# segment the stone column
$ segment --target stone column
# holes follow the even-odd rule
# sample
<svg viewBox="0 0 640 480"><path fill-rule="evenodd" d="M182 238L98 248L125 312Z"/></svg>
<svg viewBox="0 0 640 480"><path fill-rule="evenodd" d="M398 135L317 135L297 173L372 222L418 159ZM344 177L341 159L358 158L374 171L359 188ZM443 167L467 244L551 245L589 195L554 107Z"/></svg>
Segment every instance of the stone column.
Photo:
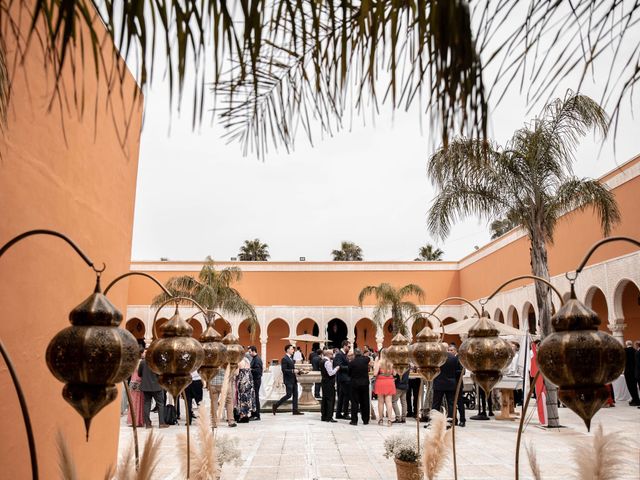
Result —
<svg viewBox="0 0 640 480"><path fill-rule="evenodd" d="M626 325L623 319L617 321L621 323L607 324L608 329L612 332L612 336L617 340L624 346L624 336L623 332Z"/></svg>
<svg viewBox="0 0 640 480"><path fill-rule="evenodd" d="M384 337L382 336L376 336L376 343L378 351L380 351L380 349L382 349Z"/></svg>
<svg viewBox="0 0 640 480"><path fill-rule="evenodd" d="M261 358L263 359L263 363L265 368L269 366L269 362L267 358L267 342L268 338L264 338L260 338L261 343L260 352Z"/></svg>

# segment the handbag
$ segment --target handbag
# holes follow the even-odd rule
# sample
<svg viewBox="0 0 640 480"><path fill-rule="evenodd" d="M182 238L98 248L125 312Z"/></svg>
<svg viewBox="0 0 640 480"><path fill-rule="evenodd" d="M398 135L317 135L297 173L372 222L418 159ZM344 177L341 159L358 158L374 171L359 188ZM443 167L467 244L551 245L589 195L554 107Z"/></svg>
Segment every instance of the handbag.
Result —
<svg viewBox="0 0 640 480"><path fill-rule="evenodd" d="M170 425L176 425L178 422L177 418L176 407L175 406L171 404L167 404L164 408L164 423Z"/></svg>
<svg viewBox="0 0 640 480"><path fill-rule="evenodd" d="M141 392L141 382L139 381L132 381L129 383L129 387L131 391Z"/></svg>

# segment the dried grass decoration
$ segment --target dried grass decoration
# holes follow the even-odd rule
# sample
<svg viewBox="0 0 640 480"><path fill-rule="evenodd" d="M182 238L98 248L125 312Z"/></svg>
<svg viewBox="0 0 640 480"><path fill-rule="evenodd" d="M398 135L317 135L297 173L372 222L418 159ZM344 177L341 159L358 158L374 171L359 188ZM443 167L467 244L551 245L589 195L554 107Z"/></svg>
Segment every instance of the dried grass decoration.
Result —
<svg viewBox="0 0 640 480"><path fill-rule="evenodd" d="M572 455L575 465L575 473L572 477L578 480L616 480L622 478L633 478L633 475L638 473L637 454L637 446L622 432L615 432L604 435L602 425L599 425L594 434L592 440L578 441L574 444ZM542 474L533 445L528 444L526 449L534 480L543 480Z"/></svg>
<svg viewBox="0 0 640 480"><path fill-rule="evenodd" d="M447 420L443 413L433 410L429 413L430 423L429 427L425 436L423 461L424 473L428 480L434 480L445 464L451 451L452 443L452 437L451 430L447 430Z"/></svg>
<svg viewBox="0 0 640 480"><path fill-rule="evenodd" d="M208 415L200 415L197 420L197 430L190 451L191 457L190 480L219 480L221 473L221 469L224 463L240 464L241 457L237 439L229 439L223 436L216 438L211 429L210 419ZM180 465L182 474L186 476L186 460L187 454L186 447L187 435L177 435L181 461Z"/></svg>
<svg viewBox="0 0 640 480"><path fill-rule="evenodd" d="M152 480L159 461L159 449L161 441L152 431L147 436L142 454L140 458L140 463L138 471L136 471L133 459L133 445L131 442L116 470L111 465L104 476L105 480ZM59 457L59 464L62 480L78 480L79 478L70 449L62 433L58 431L57 442Z"/></svg>

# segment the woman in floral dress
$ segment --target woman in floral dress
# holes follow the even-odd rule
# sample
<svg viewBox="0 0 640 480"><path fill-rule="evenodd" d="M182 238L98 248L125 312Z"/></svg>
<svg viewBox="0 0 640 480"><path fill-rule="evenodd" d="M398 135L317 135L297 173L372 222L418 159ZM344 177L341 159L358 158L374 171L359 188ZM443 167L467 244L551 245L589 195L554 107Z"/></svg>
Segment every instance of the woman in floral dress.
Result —
<svg viewBox="0 0 640 480"><path fill-rule="evenodd" d="M245 357L239 364L239 371L237 379L237 392L238 396L237 407L239 415L239 423L247 423L252 413L256 410L255 401L255 397L253 379L250 368L250 364Z"/></svg>

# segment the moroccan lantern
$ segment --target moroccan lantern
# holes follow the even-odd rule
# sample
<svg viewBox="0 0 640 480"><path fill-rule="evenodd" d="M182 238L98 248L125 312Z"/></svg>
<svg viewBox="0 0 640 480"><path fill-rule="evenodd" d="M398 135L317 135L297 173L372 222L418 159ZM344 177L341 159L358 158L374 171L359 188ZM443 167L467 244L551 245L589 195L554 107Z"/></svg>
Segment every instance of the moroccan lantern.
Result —
<svg viewBox="0 0 640 480"><path fill-rule="evenodd" d="M64 400L72 406L84 419L87 440L92 419L102 409L117 397L117 389L115 385L131 375L139 360L139 348L135 337L127 330L119 328L123 316L102 292L98 278L94 293L70 312L69 319L72 326L66 328L57 333L48 345L46 352L46 360L48 368L57 379L65 383L62 393Z"/></svg>
<svg viewBox="0 0 640 480"><path fill-rule="evenodd" d="M392 362L394 369L398 372L405 372L409 367L409 350L408 346L409 342L407 338L399 333L392 339L392 345L386 349L387 358Z"/></svg>
<svg viewBox="0 0 640 480"><path fill-rule="evenodd" d="M559 387L558 395L560 400L582 418L589 431L591 419L607 400L608 392L605 385L618 378L624 369L625 357L623 346L610 335L597 329L601 322L596 313L577 299L572 285L570 298L551 319L554 332L545 338L539 346L537 359L541 371L548 380Z"/></svg>
<svg viewBox="0 0 640 480"><path fill-rule="evenodd" d="M448 354L447 349L440 340L440 336L431 329L428 324L416 335L416 343L409 346L410 358L417 367L418 371L426 381L431 381L439 374L441 366L445 363Z"/></svg>
<svg viewBox="0 0 640 480"><path fill-rule="evenodd" d="M205 386L208 386L211 379L213 379L218 372L219 368L226 362L226 346L221 342L222 336L209 324L201 336L200 342L204 351L204 360L198 371L202 378Z"/></svg>
<svg viewBox="0 0 640 480"><path fill-rule="evenodd" d="M230 366L231 371L235 370L242 359L244 355L244 351L243 347L239 344L238 337L230 333L223 338L222 342L226 348L226 361Z"/></svg>
<svg viewBox="0 0 640 480"><path fill-rule="evenodd" d="M198 341L191 337L194 329L180 316L177 306L175 314L165 323L160 328L160 337L153 341L146 352L145 359L151 370L159 375L158 382L177 399L185 388L191 383L191 372L199 368L204 359L204 350Z"/></svg>
<svg viewBox="0 0 640 480"><path fill-rule="evenodd" d="M483 314L473 327L469 330L467 339L461 344L458 355L461 363L466 369L472 372L472 379L482 387L487 395L502 378L502 372L509 364L513 356L512 346L505 340L499 337L497 329L491 326L485 313Z"/></svg>

